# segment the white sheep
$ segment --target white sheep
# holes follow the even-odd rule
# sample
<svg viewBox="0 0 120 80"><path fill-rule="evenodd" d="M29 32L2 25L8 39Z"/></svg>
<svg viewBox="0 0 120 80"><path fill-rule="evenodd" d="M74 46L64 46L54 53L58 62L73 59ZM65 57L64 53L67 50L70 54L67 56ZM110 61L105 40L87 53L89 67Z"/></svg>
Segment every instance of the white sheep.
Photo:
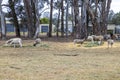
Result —
<svg viewBox="0 0 120 80"><path fill-rule="evenodd" d="M96 41L103 41L104 37L102 35L96 36L97 35L93 36L93 39Z"/></svg>
<svg viewBox="0 0 120 80"><path fill-rule="evenodd" d="M8 45L14 45L14 49L16 46L16 45L20 45L18 46L22 47L22 39L20 38L11 38L13 39L8 39L10 40L6 41L5 45L7 46Z"/></svg>
<svg viewBox="0 0 120 80"><path fill-rule="evenodd" d="M34 41L33 46L37 46L36 45L41 43L41 39L39 38L38 38Z"/></svg>
<svg viewBox="0 0 120 80"><path fill-rule="evenodd" d="M92 43L94 43L93 35L90 36L89 37L88 35L87 40L91 40Z"/></svg>
<svg viewBox="0 0 120 80"><path fill-rule="evenodd" d="M86 39L74 39L73 43L74 41L74 44L83 44L85 40Z"/></svg>
<svg viewBox="0 0 120 80"><path fill-rule="evenodd" d="M111 46L111 48L114 43L114 40L112 39L108 39L107 41L108 45L108 49L110 45Z"/></svg>

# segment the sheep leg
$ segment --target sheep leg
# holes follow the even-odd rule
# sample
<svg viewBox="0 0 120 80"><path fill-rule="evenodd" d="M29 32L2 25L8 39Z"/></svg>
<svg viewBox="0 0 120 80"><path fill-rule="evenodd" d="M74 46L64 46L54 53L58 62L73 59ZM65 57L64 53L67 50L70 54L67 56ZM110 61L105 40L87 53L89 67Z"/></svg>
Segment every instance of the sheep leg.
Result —
<svg viewBox="0 0 120 80"><path fill-rule="evenodd" d="M19 43L20 47L22 47L22 43L20 41Z"/></svg>

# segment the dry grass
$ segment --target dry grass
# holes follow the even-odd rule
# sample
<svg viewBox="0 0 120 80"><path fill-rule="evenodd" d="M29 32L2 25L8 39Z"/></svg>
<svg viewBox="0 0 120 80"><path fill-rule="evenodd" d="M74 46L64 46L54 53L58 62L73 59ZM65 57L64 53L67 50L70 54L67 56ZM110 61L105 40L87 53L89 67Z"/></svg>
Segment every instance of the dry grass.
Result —
<svg viewBox="0 0 120 80"><path fill-rule="evenodd" d="M31 46L33 41L31 40L24 40L23 43L24 43L24 47L22 48L4 47L3 45L4 41L1 41L0 44L0 80L120 80L120 43L118 42L117 41L113 47L108 49L107 46L106 42L105 41L104 45L96 47L84 47L84 45L83 45L80 47L79 47L71 42L65 42L47 41L43 41L41 45L37 47L33 47Z"/></svg>

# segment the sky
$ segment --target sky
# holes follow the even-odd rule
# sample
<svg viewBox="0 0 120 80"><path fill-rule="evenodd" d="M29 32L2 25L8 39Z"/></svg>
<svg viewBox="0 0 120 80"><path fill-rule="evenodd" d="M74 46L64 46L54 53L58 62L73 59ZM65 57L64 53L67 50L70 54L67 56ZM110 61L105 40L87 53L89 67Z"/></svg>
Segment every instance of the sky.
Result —
<svg viewBox="0 0 120 80"><path fill-rule="evenodd" d="M112 0L111 7L111 11L112 9L115 13L120 12L120 0Z"/></svg>
<svg viewBox="0 0 120 80"><path fill-rule="evenodd" d="M114 11L114 13L120 12L120 0L112 0L111 6L110 9ZM3 0L3 3L7 3L8 0Z"/></svg>

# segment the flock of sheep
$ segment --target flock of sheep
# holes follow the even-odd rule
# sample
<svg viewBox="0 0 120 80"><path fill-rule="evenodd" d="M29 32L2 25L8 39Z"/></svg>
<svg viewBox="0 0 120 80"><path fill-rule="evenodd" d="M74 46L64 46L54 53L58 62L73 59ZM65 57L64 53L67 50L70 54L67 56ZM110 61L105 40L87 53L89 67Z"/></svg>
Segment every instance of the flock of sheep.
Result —
<svg viewBox="0 0 120 80"><path fill-rule="evenodd" d="M110 45L112 48L113 43L114 45L114 40L111 35L106 35L104 36L100 35L98 36L94 35L90 35L92 36L88 36L87 39L74 39L73 43L74 41L74 44L83 44L85 40L90 40L92 44L93 43L94 44L96 40L97 42L97 44L100 45L102 44L103 40L107 40L108 47L108 49Z"/></svg>
<svg viewBox="0 0 120 80"><path fill-rule="evenodd" d="M110 35L105 36L99 35L101 36L91 35L92 36L88 36L87 39L83 38L85 39L74 39L73 43L74 41L74 44L83 44L85 40L89 40L92 41L90 42L94 44L95 41L97 41L98 45L101 45L103 40L106 39L107 39L108 47L108 49L110 45L112 48L113 43L114 45L114 40L112 39ZM5 45L8 46L9 45L13 45L14 47L15 48L18 44L21 48L22 46L22 39L20 38L11 38L13 39L8 39L10 40L6 41ZM41 43L41 40L42 39L38 38L34 41L33 46L37 46L36 45Z"/></svg>

